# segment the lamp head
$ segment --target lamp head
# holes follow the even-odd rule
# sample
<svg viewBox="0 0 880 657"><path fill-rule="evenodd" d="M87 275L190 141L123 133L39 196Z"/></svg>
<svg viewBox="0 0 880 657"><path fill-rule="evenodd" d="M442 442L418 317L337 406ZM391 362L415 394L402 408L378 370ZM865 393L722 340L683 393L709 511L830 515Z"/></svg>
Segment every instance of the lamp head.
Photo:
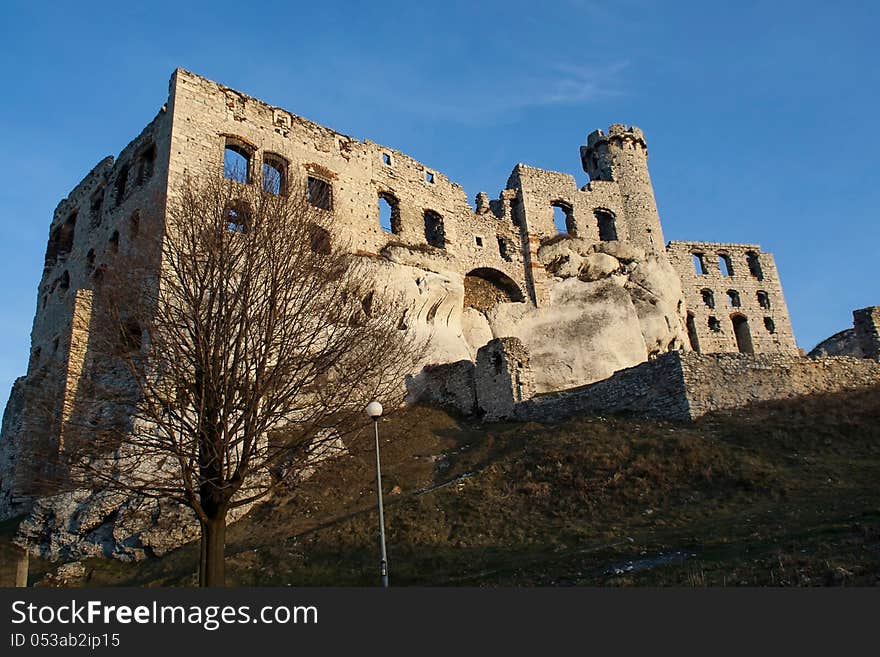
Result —
<svg viewBox="0 0 880 657"><path fill-rule="evenodd" d="M367 405L365 410L367 414L371 419L376 420L381 416L383 412L383 408L381 404L377 401L372 401Z"/></svg>

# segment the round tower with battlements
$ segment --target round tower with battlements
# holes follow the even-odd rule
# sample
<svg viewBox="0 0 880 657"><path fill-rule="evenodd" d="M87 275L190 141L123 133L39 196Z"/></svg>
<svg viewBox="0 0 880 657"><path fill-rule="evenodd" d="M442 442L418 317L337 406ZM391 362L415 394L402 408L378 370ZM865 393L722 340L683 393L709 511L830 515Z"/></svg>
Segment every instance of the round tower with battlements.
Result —
<svg viewBox="0 0 880 657"><path fill-rule="evenodd" d="M628 229L627 240L643 248L659 251L664 250L664 240L647 163L647 148L644 135L639 128L616 124L609 126L607 134L598 129L587 136L587 143L580 148L583 167L592 181L616 182L620 190Z"/></svg>

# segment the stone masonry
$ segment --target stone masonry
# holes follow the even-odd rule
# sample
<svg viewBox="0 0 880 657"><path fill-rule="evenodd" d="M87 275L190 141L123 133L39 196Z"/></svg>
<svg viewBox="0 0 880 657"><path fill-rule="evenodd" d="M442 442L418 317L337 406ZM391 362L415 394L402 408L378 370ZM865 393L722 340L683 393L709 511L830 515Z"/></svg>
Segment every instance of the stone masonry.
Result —
<svg viewBox="0 0 880 657"><path fill-rule="evenodd" d="M772 256L762 251L758 245L671 241L667 247L669 259L681 279L687 305L686 321L691 350L703 353L728 352L798 354L797 348L782 291L781 281Z"/></svg>
<svg viewBox="0 0 880 657"><path fill-rule="evenodd" d="M837 392L848 389L880 385L880 364L870 360L845 357L806 358L782 354L749 355L734 353L701 354L692 352L670 352L652 361L624 370L603 381L579 388L534 397L516 408L513 416L521 420L557 420L579 413L630 413L637 416L679 420L693 420L712 412L747 408L752 404L807 395Z"/></svg>

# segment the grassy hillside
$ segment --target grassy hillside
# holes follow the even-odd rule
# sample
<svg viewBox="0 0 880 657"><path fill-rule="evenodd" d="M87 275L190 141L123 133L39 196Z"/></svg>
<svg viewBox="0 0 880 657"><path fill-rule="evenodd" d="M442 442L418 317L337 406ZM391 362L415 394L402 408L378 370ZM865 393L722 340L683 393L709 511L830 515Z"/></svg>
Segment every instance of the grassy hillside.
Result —
<svg viewBox="0 0 880 657"><path fill-rule="evenodd" d="M744 412L712 416L692 424L605 417L574 418L564 422L484 425L467 422L432 408L414 408L383 421L381 431L391 585L878 585L880 572L880 389L874 389L761 405ZM229 528L228 579L231 585L375 585L377 544L372 436L366 429L350 446L350 453L327 465L297 490L285 491ZM197 546L189 545L160 560L133 565L92 561L87 584L180 585L192 583Z"/></svg>

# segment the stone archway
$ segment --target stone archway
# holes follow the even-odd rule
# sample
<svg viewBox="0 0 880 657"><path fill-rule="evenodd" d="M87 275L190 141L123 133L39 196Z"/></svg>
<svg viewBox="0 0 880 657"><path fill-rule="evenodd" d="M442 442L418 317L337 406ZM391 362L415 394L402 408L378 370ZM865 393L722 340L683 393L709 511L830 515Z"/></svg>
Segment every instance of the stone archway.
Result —
<svg viewBox="0 0 880 657"><path fill-rule="evenodd" d="M464 308L470 307L482 312L486 312L498 303L509 302L524 302L525 298L519 287L509 276L498 270L490 268L478 268L469 272L464 279Z"/></svg>

